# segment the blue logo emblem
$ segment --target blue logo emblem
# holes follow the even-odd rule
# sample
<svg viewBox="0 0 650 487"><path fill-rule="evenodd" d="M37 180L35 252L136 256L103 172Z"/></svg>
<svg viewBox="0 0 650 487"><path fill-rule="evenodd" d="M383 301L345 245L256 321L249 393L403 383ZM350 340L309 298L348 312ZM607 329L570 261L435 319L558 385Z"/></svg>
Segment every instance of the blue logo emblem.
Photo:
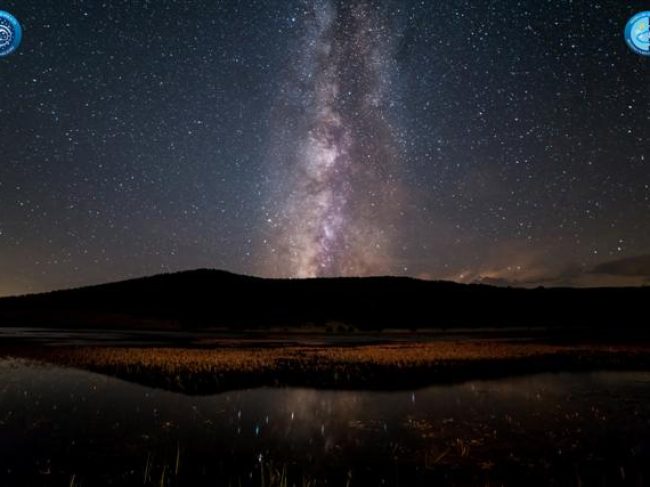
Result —
<svg viewBox="0 0 650 487"><path fill-rule="evenodd" d="M0 57L2 57L10 54L16 50L20 44L22 37L22 29L20 24L16 18L7 12L0 10Z"/></svg>
<svg viewBox="0 0 650 487"><path fill-rule="evenodd" d="M625 31L625 38L628 45L632 50L638 54L645 56L650 56L650 11L645 11L637 14L631 18L627 24Z"/></svg>

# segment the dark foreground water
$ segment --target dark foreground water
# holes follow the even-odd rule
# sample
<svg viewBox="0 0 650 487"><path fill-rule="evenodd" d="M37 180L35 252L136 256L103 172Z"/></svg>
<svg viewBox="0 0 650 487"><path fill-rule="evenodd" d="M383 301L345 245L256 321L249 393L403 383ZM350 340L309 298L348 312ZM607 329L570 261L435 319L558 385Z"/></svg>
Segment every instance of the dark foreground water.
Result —
<svg viewBox="0 0 650 487"><path fill-rule="evenodd" d="M368 392L262 388L199 398L156 390L87 372L30 365L21 361L7 360L0 362L0 486L203 485L218 486L413 485L574 485L650 485L650 373L614 372L545 375L435 387L409 392Z"/></svg>

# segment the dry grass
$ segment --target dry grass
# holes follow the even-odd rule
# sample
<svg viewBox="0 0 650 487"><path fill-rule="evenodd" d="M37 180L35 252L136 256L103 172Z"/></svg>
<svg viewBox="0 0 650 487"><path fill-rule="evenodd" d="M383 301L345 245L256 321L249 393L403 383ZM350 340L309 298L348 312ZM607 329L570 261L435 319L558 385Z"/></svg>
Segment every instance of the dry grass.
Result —
<svg viewBox="0 0 650 487"><path fill-rule="evenodd" d="M147 369L164 374L176 374L182 372L188 372L198 374L214 372L226 373L231 372L256 372L274 366L275 362L282 357L281 350L273 349L225 349L213 350L178 348L113 347L83 347L79 348L64 348L45 351L40 357L46 361L72 366L114 367Z"/></svg>
<svg viewBox="0 0 650 487"><path fill-rule="evenodd" d="M426 368L463 364L561 357L574 357L579 360L591 358L615 358L644 357L650 354L647 347L627 345L608 346L604 345L557 345L534 343L479 341L438 341L436 342L375 345L345 347L335 346L320 347L312 346L270 346L262 348L204 348L98 347L94 346L50 348L38 351L32 358L67 366L105 370L114 369L125 371L147 371L164 375L187 374L214 374L275 372L280 369L305 370L315 372L340 368L373 367L397 369Z"/></svg>

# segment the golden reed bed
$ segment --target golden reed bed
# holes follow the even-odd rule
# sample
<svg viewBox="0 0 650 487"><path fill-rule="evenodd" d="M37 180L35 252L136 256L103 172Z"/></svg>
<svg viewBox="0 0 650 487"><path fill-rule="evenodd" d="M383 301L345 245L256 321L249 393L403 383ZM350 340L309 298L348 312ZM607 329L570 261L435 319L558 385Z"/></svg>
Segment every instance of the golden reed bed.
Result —
<svg viewBox="0 0 650 487"><path fill-rule="evenodd" d="M439 341L437 342L352 346L279 346L228 348L119 347L82 346L78 347L53 347L18 355L60 365L101 370L144 371L169 375L177 374L248 373L272 372L279 369L308 370L312 372L344 368L365 368L398 369L447 367L462 364L561 358L579 361L600 360L604 363L650 357L650 347L630 345L600 345L596 344L562 345L484 341Z"/></svg>

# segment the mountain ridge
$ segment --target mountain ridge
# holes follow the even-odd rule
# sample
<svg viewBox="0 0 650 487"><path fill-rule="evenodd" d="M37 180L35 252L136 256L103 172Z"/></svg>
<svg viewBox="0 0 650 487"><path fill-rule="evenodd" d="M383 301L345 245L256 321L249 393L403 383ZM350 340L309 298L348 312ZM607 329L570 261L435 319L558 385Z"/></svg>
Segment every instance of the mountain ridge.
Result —
<svg viewBox="0 0 650 487"><path fill-rule="evenodd" d="M0 326L66 326L74 328L99 328L127 326L150 328L197 329L216 327L239 329L283 326L322 325L334 322L361 329L404 328L440 328L494 326L593 326L599 327L639 326L639 318L646 310L644 304L650 301L650 288L534 288L498 287L485 284L463 284L446 281L427 281L405 276L341 277L298 279L266 278L242 275L223 270L203 268L28 295L0 298Z"/></svg>

